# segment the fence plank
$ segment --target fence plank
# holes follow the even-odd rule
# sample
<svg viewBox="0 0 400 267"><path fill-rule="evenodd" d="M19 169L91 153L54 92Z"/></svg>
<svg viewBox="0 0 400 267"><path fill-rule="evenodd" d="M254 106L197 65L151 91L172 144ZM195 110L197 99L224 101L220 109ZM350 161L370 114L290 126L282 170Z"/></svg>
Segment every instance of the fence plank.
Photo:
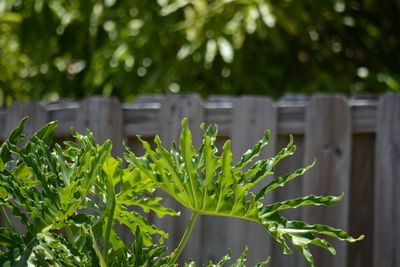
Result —
<svg viewBox="0 0 400 267"><path fill-rule="evenodd" d="M361 242L350 244L348 254L348 267L371 267L373 263L372 261L373 251L373 209L370 207L373 207L374 175L374 166L375 148L374 150L375 136L372 134L353 134L352 149L351 187L348 197L350 201L349 224L348 232L354 236L363 234L367 237Z"/></svg>
<svg viewBox="0 0 400 267"><path fill-rule="evenodd" d="M266 97L258 97L246 96L234 101L232 123L232 151L234 151L233 161L237 162L243 153L261 139L266 129L271 129L270 142L267 148L260 154L260 158L264 158L273 156L275 152L277 129L277 115L276 108L271 100ZM260 225L255 225L242 221L232 221L227 228L229 230L227 238L228 244L235 246L231 249L238 255L246 243L249 247L248 258L248 262L249 266L253 266L258 261L264 259L271 254L271 240L264 229ZM272 202L272 194L264 201L267 202ZM253 190L260 189L261 184Z"/></svg>
<svg viewBox="0 0 400 267"><path fill-rule="evenodd" d="M123 142L124 138L123 125L123 115L121 106L119 102L116 98L108 98L96 96L84 99L80 104L77 113L75 125L68 125L68 128L75 127L79 133L84 134L86 129L89 129L93 134L97 143L102 144L108 139L112 140L113 147L111 152L115 156L121 156L123 151ZM124 242L128 242L133 236L130 230L126 227L122 225L117 225L117 231Z"/></svg>
<svg viewBox="0 0 400 267"><path fill-rule="evenodd" d="M400 193L400 115L400 95L389 94L382 97L380 102L378 114L377 124L375 168L376 170L375 182L374 221L374 266L399 266L400 262Z"/></svg>
<svg viewBox="0 0 400 267"><path fill-rule="evenodd" d="M6 136L16 127L17 127L23 117L28 116L29 118L25 125L24 134L28 136L34 133L42 127L48 122L48 113L41 104L37 102L25 103L19 102L15 102L11 107L6 114L6 121L5 125L6 131Z"/></svg>
<svg viewBox="0 0 400 267"><path fill-rule="evenodd" d="M159 120L160 136L163 141L164 146L169 148L173 141L178 142L182 127L181 122L184 117L188 118L189 126L192 132L193 143L196 149L199 147L202 137L199 127L204 118L204 108L200 98L196 95L167 95L162 101L159 116ZM167 242L169 249L177 247L186 227L190 217L190 212L175 201L164 194L165 201L164 202L166 206L177 210L181 210L181 216L177 218L163 218L161 222L161 228L170 233L170 237ZM190 257L200 263L202 258L201 243L201 236L202 220L198 219L188 243L180 258L180 262L187 261Z"/></svg>
<svg viewBox="0 0 400 267"><path fill-rule="evenodd" d="M283 160L278 165L276 171L276 175L284 175L304 166L303 163L304 143L304 139L302 135L295 135L294 138L297 149L294 155ZM306 261L302 255L298 251L294 251L292 255L283 255L281 246L277 242L273 242L272 247L272 266L297 267L307 267ZM292 198L304 196L303 195L302 185L304 177L299 177L284 186L275 190L274 201L283 201ZM302 218L302 208L301 208L284 211L281 214L290 219L294 219L298 220ZM281 135L278 139L277 144L277 149L279 149L286 146L289 141L288 136Z"/></svg>
<svg viewBox="0 0 400 267"><path fill-rule="evenodd" d="M160 109L160 96L148 97L131 104L123 104L123 111L125 131L129 138L138 134L149 136L159 133L157 116ZM294 101L286 99L276 102L278 117L278 127L277 129L279 134L303 134L304 130L304 119L305 109L307 102L307 97L299 96L299 101ZM231 131L232 103L235 97L211 97L204 104L205 110L204 121L218 123L221 134L228 135ZM375 129L376 112L377 104L375 100L361 100L357 99L350 102L352 113L351 112L353 133L373 133ZM71 125L71 121L76 122L75 117L79 115L77 111L79 107L77 102L60 101L59 103L50 103L45 106L49 111L51 120L58 120L65 123ZM60 123L60 127L57 130L56 134L65 136L69 134L69 128L64 123Z"/></svg>
<svg viewBox="0 0 400 267"><path fill-rule="evenodd" d="M9 133L6 132L6 112L0 112L0 130L1 128L0 136L0 140L3 141L4 141L4 139L8 136L5 136Z"/></svg>
<svg viewBox="0 0 400 267"><path fill-rule="evenodd" d="M93 133L98 143L102 143L107 139L111 139L113 142L113 154L118 156L122 154L124 137L123 128L123 115L121 106L119 102L116 98L92 97L83 100L79 107L76 119L76 125L70 125L70 126L75 126L80 133L84 133L85 129L90 129Z"/></svg>
<svg viewBox="0 0 400 267"><path fill-rule="evenodd" d="M350 110L346 99L340 96L317 95L312 98L306 112L305 139L305 164L309 164L315 158L317 158L317 165L307 173L304 179L304 194L338 195L344 192L346 196L342 202L334 207L329 208L323 207L309 207L304 209L304 214L307 222L312 223L321 223L344 229L348 229L349 191L350 182L351 138L351 123ZM347 243L334 241L333 244L337 249L337 255L333 256L321 249L315 249L314 253L318 266L330 267L345 266L347 259Z"/></svg>

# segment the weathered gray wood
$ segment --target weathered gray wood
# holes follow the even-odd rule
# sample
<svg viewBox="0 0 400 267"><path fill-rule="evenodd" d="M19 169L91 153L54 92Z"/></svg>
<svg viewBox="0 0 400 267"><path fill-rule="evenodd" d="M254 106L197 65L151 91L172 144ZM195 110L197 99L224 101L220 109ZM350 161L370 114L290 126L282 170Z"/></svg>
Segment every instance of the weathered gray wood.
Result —
<svg viewBox="0 0 400 267"><path fill-rule="evenodd" d="M305 140L305 149L304 164L309 164L316 157L317 163L315 167L307 173L303 181L304 194L331 195L338 195L344 192L346 196L342 202L334 207L308 207L303 209L306 221L310 223L321 223L344 229L348 229L349 194L350 180L351 146L351 119L349 106L345 98L341 96L329 95L315 95L306 110ZM343 242L335 242L333 244L337 250L337 255L334 257L327 252L320 249L313 249L317 266L332 267L345 266L347 261L347 244Z"/></svg>
<svg viewBox="0 0 400 267"><path fill-rule="evenodd" d="M218 125L219 134L222 136L229 136L231 133L232 111L233 102L223 101L222 100L218 102L214 101L204 103L205 109L205 121L208 123L214 123Z"/></svg>
<svg viewBox="0 0 400 267"><path fill-rule="evenodd" d="M259 158L265 158L273 156L275 152L277 128L277 118L276 109L272 101L266 97L260 97L246 96L240 98L234 102L233 110L232 129L232 140L233 162L237 162L242 154L250 148L261 139L266 129L271 129L270 141L269 145L262 151ZM237 256L243 250L243 246L247 244L249 248L248 257L248 262L249 266L253 266L259 261L264 259L271 254L271 240L267 233L263 227L244 221L233 221L225 228L228 230L227 237L228 244L232 246L232 250ZM262 186L261 184L253 189L256 193ZM265 200L265 202L272 202L272 195Z"/></svg>
<svg viewBox="0 0 400 267"><path fill-rule="evenodd" d="M152 136L158 133L158 115L160 108L160 96L148 96L138 99L136 103L122 105L124 121L124 132L129 136L134 136L138 134L146 136ZM281 101L276 102L278 116L277 129L279 134L303 134L304 130L305 112L307 102L307 98L300 96L298 100L294 101L286 98ZM208 102L203 103L205 110L204 121L209 123L211 122L219 124L219 132L223 135L230 135L232 123L232 108L235 97L211 97ZM370 133L375 131L375 125L377 104L374 99L354 99L350 101L352 121L352 131L355 133ZM56 132L56 135L65 136L70 134L69 125L73 124L76 120L76 116L79 116L78 112L79 104L76 102L64 102L58 103L51 103L44 106L49 112L50 120L60 120L60 125Z"/></svg>
<svg viewBox="0 0 400 267"><path fill-rule="evenodd" d="M125 105L123 106L125 135L129 136L135 136L138 134L144 136L153 136L159 133L159 128L158 120L159 112L161 105L160 100L157 96L152 102L149 98L143 99L138 99L138 101L133 104Z"/></svg>
<svg viewBox="0 0 400 267"><path fill-rule="evenodd" d="M193 143L196 150L200 146L202 138L199 126L204 121L204 109L200 98L196 95L167 95L162 101L159 116L159 121L160 136L163 141L163 145L168 148L175 141L178 145L181 128L182 130L181 122L184 117L188 118L188 122L192 133ZM168 218L161 219L161 228L170 233L170 237L167 243L172 250L177 247L189 221L190 216L190 212L185 208L164 194L164 202L167 207L182 211L180 217ZM198 262L204 260L201 248L201 236L202 220L200 217L197 221L189 241L180 258L180 262L187 261L191 257Z"/></svg>
<svg viewBox="0 0 400 267"><path fill-rule="evenodd" d="M123 115L121 105L116 98L108 98L96 96L84 99L80 104L77 113L76 122L69 121L73 125L67 125L68 128L73 127L77 129L79 133L84 134L87 128L93 133L97 143L102 144L109 138L113 143L112 154L115 156L121 156L123 151L123 142L124 138L123 125ZM132 236L132 233L126 227L118 226L119 227L118 231L123 241L128 242Z"/></svg>
<svg viewBox="0 0 400 267"><path fill-rule="evenodd" d="M40 103L36 102L27 103L19 102L15 102L10 108L7 112L6 117L6 126L5 124L6 132L5 137L7 137L12 130L19 125L20 122L23 117L28 116L28 120L25 125L24 134L28 136L34 133L42 127L48 122L48 113Z"/></svg>
<svg viewBox="0 0 400 267"><path fill-rule="evenodd" d="M69 125L77 128L80 133L84 133L86 129L90 129L92 131L97 142L101 144L107 139L111 139L113 143L113 154L118 156L122 154L124 137L123 128L123 115L121 106L119 102L116 98L92 97L83 100L80 104L77 114L76 121L76 125Z"/></svg>
<svg viewBox="0 0 400 267"><path fill-rule="evenodd" d="M354 236L358 236L363 233L366 237L363 241L354 243L349 246L347 267L371 267L373 263L372 259L373 253L373 208L374 181L375 139L374 134L354 134L352 141L352 155L351 184L350 195L345 196L350 199L349 225L348 232Z"/></svg>
<svg viewBox="0 0 400 267"><path fill-rule="evenodd" d="M389 94L382 97L379 106L377 123L375 169L376 169L375 178L374 227L374 266L399 266L400 262L400 179L400 94Z"/></svg>
<svg viewBox="0 0 400 267"><path fill-rule="evenodd" d="M6 124L6 112L2 111L0 113L0 140L3 142L6 137L5 135L7 134L5 130Z"/></svg>
<svg viewBox="0 0 400 267"><path fill-rule="evenodd" d="M352 133L371 133L375 131L376 121L377 115L378 101L375 99L355 99L348 101L351 107L352 125Z"/></svg>
<svg viewBox="0 0 400 267"><path fill-rule="evenodd" d="M45 106L45 107L48 112L49 119L50 121L57 120L58 122L58 126L54 134L59 137L64 138L71 135L71 128L70 130L71 125L76 125L76 121L78 116L79 106L78 102L65 102L58 104L53 103Z"/></svg>
<svg viewBox="0 0 400 267"><path fill-rule="evenodd" d="M273 241L272 244L272 259L271 266L294 267L307 267L306 260L295 248L292 255L283 255L281 246L277 242ZM283 175L290 173L299 168L304 167L303 159L304 147L304 138L300 135L295 135L294 138L297 149L294 155L283 160L277 167L276 172L276 176ZM302 184L304 177L299 177L281 188L275 189L274 200L275 202L303 196ZM302 218L302 208L286 210L280 214L284 215L286 218L294 220L294 219L298 220ZM285 135L278 136L277 150L286 146L289 141L289 137Z"/></svg>

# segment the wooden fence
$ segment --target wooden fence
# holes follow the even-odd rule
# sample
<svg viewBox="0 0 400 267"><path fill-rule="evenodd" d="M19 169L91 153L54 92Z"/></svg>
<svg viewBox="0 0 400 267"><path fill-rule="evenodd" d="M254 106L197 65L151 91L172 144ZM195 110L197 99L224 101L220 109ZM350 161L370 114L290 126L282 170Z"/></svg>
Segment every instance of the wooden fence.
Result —
<svg viewBox="0 0 400 267"><path fill-rule="evenodd" d="M268 97L254 96L232 97L210 97L206 102L196 95L141 96L134 104L122 104L112 98L91 97L80 102L34 103L17 103L0 113L0 139L4 139L24 115L30 115L25 133L30 134L50 120L59 120L59 126L56 135L58 141L69 138L71 126L82 132L85 128L91 129L100 143L110 137L113 141L115 154L121 154L123 140L138 152L142 151L134 135L139 134L150 140L157 132L166 145L179 138L182 117L188 117L195 143L199 144L201 136L198 126L202 122L219 124L221 143L228 138L232 139L232 149L236 158L256 142L267 128L271 130L271 143L263 156L270 156L287 143L289 134L293 134L298 148L297 153L277 166L276 174L283 174L310 163L316 157L317 165L303 177L296 180L276 192L269 201L296 197L308 194L345 194L345 198L339 205L330 208L318 207L297 209L285 215L293 219L303 219L311 223L323 223L348 230L353 235L365 234L366 238L359 243L348 245L342 242L335 242L337 256L318 249L314 250L317 266L330 267L346 266L351 267L400 267L400 94L388 94L369 98L348 98L338 95L291 96L274 103ZM247 242L249 249L249 266L269 255L273 257L272 266L307 266L304 259L296 252L290 256L283 256L280 248L258 225L233 219L203 217L196 226L187 248L184 252L184 259L192 258L205 262L209 259L219 259L230 247L234 256L238 256ZM166 219L161 226L171 233L170 244L175 247L182 234L189 216L184 212L180 218ZM179 204L167 199L167 205L180 209Z"/></svg>

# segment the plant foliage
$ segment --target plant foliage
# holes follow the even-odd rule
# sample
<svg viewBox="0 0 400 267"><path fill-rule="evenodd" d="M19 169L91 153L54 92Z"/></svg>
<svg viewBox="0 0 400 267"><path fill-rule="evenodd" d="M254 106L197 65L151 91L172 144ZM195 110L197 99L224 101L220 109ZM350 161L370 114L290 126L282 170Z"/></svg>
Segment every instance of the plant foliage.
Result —
<svg viewBox="0 0 400 267"><path fill-rule="evenodd" d="M293 244L304 256L311 266L315 265L308 245L320 246L335 255L335 250L328 241L314 234L331 236L343 241L354 242L363 238L363 236L355 239L342 230L319 224L311 225L301 221L289 221L280 215L279 211L310 205L323 206L330 206L339 202L343 196L318 196L312 195L270 204L264 204L261 200L273 190L284 185L304 173L315 164L299 169L289 174L272 178L259 192L253 194L252 189L267 177L273 174L274 168L282 159L293 154L296 148L292 138L287 146L274 157L253 162L267 143L269 139L269 131L265 132L263 139L245 153L237 163L233 163L229 140L225 142L221 156L217 154L217 148L215 144L218 129L213 125L204 130L204 125L200 126L203 131L203 141L197 153L193 147L191 134L186 118L182 123L183 127L179 142L179 151L174 144L170 151L163 147L159 136L155 137L156 148L153 150L148 142L140 139L146 152L144 156L138 157L131 151L126 156L128 162L132 163L142 174L152 180L156 186L166 192L180 203L198 215L209 215L233 217L255 222L261 224L281 246L284 254L291 254L291 248L287 245L287 241ZM147 162L149 157L151 163Z"/></svg>
<svg viewBox="0 0 400 267"><path fill-rule="evenodd" d="M63 148L56 143L52 149L52 136L57 126L55 122L49 123L26 141L26 145L20 145L25 120L24 119L0 148L0 207L8 223L8 227L0 228L0 245L3 251L0 255L0 262L14 266L25 266L30 263L37 266L88 266L95 262L102 266L140 266L130 264L141 260L136 259L137 246L125 245L115 230L115 224L125 225L147 248L155 244L154 238L158 236L161 242L169 235L150 223L139 213L138 208L147 213L151 211L160 217L177 214L173 211L164 207L158 202L162 199L150 196L153 190L153 182L131 167L123 168L120 160L111 156L111 142L107 141L101 146L96 144L92 134L88 131L84 136L74 132L75 142L65 142ZM157 256L166 249L158 244L157 249L146 252L153 256ZM14 227L16 220L21 227ZM11 212L14 222L8 218Z"/></svg>
<svg viewBox="0 0 400 267"><path fill-rule="evenodd" d="M255 194L251 190L273 172L274 167L284 158L293 154L295 150L293 140L274 157L253 162L268 142L269 132L251 149L246 152L237 163L233 164L229 140L224 144L222 154L218 155L216 146L217 126L211 125L206 130L202 124L203 142L197 153L193 147L191 134L185 118L178 148L175 144L169 151L163 147L159 136L155 138L156 149L152 149L149 143L141 139L146 152L144 156L138 157L128 149L124 159L111 156L111 140L98 145L89 129L84 136L72 130L74 141L65 141L63 145L53 144L52 137L57 126L57 122L50 122L27 140L23 135L24 119L0 147L0 210L7 225L0 228L0 262L5 266L133 266L177 266L176 261L184 247L198 215L213 215L239 218L261 224L282 247L285 254L292 253L287 241L299 249L309 263L314 267L314 261L309 249L309 244L322 247L334 254L335 250L320 234L351 242L361 240L362 236L356 239L341 230L324 225L312 225L299 221L290 221L279 215L280 211L307 205L318 205L331 206L340 201L343 196L308 196L266 205L261 200L272 191L306 172L313 164L284 176L272 178L269 183ZM148 222L144 214L152 212L159 217L179 215L175 211L160 205L161 198L153 195L155 188L163 190L193 212L192 218L180 244L170 255L166 255L166 247L162 243L169 237L167 233ZM247 250L229 266L235 267L245 266ZM225 266L231 257L229 253L216 263L211 262L206 266ZM263 266L269 262L269 258L256 266ZM189 261L185 266L196 266L195 262Z"/></svg>

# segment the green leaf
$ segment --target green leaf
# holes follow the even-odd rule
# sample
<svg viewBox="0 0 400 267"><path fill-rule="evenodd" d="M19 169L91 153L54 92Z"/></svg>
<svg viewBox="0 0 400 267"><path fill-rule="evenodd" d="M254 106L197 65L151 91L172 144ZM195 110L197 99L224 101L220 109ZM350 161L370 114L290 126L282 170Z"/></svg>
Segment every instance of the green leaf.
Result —
<svg viewBox="0 0 400 267"><path fill-rule="evenodd" d="M94 235L92 230L90 227L89 232L92 239L92 246L99 260L99 263L100 267L107 267L107 265L105 261L104 262L104 258L97 243L95 235Z"/></svg>
<svg viewBox="0 0 400 267"><path fill-rule="evenodd" d="M23 244L23 240L20 235L11 231L10 229L1 227L0 230L0 246L2 246L11 249L14 247L17 247L22 245Z"/></svg>
<svg viewBox="0 0 400 267"><path fill-rule="evenodd" d="M267 145L269 141L270 133L270 131L268 130L266 131L265 132L263 138L251 149L250 149L243 154L240 160L235 166L235 168L240 169L241 169L252 162L254 158L256 158L260 153L263 147Z"/></svg>
<svg viewBox="0 0 400 267"><path fill-rule="evenodd" d="M24 136L23 133L24 126L27 119L27 117L24 117L21 121L18 127L13 130L10 135L5 142L1 145L0 150L0 157L2 160L4 164L6 164L12 159L11 157L11 153L9 148L9 144L14 145L16 145L18 141L22 140Z"/></svg>
<svg viewBox="0 0 400 267"><path fill-rule="evenodd" d="M203 141L197 153L193 147L191 134L186 118L182 122L183 129L179 141L179 153L173 145L170 152L162 146L159 137L155 137L156 149L152 149L148 143L141 140L147 155L138 158L134 153L128 151L125 157L132 166L144 176L152 180L155 186L163 190L187 208L191 209L194 214L233 217L260 223L282 247L283 253L288 254L292 252L286 241L289 241L301 252L309 263L313 265L313 259L308 246L313 245L322 247L333 253L335 249L325 240L313 235L316 234L324 234L349 242L353 242L361 238L355 239L349 236L343 231L321 225L310 225L294 221L288 221L279 215L280 211L311 205L317 206L321 205L330 206L337 203L342 199L343 195L337 197L312 195L266 205L260 201L273 190L302 175L313 166L315 162L310 165L283 176L272 178L267 185L255 194L250 190L273 173L276 166L281 160L293 154L296 150L292 135L288 144L274 157L253 162L260 153L262 148L268 143L269 131L265 132L263 139L252 148L244 153L236 165L232 165L232 153L230 149L230 141L225 142L221 156L216 155L215 134L218 130L210 130L204 131L204 125L200 126L203 131ZM244 253L233 266L240 266L244 264L246 254ZM188 263L187 266L191 266L195 263ZM249 164L250 168L243 168ZM264 263L268 262L268 258Z"/></svg>
<svg viewBox="0 0 400 267"><path fill-rule="evenodd" d="M266 265L270 263L271 261L271 257L269 256L268 258L263 261L260 262L256 264L256 267L261 267Z"/></svg>
<svg viewBox="0 0 400 267"><path fill-rule="evenodd" d="M318 206L322 205L327 206L331 206L336 204L340 202L343 198L343 194L337 197L331 196L317 196L311 195L294 199L292 199L281 202L274 203L270 205L264 205L259 211L259 218L264 219L278 212L283 210L297 208L303 206L310 206L308 205Z"/></svg>
<svg viewBox="0 0 400 267"><path fill-rule="evenodd" d="M262 200L268 193L277 188L282 187L288 182L302 175L307 171L313 167L315 165L316 161L313 162L313 163L308 166L304 168L297 169L297 170L291 173L287 174L283 176L279 176L275 178L265 187L260 190L256 197L257 200Z"/></svg>
<svg viewBox="0 0 400 267"><path fill-rule="evenodd" d="M246 248L242 253L240 257L231 265L229 266L234 267L240 267L245 266L245 263L247 259L247 253L248 251L247 246Z"/></svg>
<svg viewBox="0 0 400 267"><path fill-rule="evenodd" d="M5 165L1 157L0 160L0 171L3 171L5 169Z"/></svg>
<svg viewBox="0 0 400 267"><path fill-rule="evenodd" d="M184 178L188 180L189 188L189 196L192 204L195 209L199 208L200 204L198 201L198 194L197 190L199 187L199 182L197 178L197 171L194 163L195 151L192 142L192 138L191 133L188 127L187 119L182 120L182 124L184 127L181 133L179 145L182 156L182 158L185 174L188 176Z"/></svg>
<svg viewBox="0 0 400 267"><path fill-rule="evenodd" d="M89 264L89 260L87 256L78 252L71 247L66 240L59 236L56 236L50 233L39 233L36 237L36 241L37 243L32 249L31 255L29 257L27 262L29 266L70 266L85 265Z"/></svg>
<svg viewBox="0 0 400 267"><path fill-rule="evenodd" d="M71 266L84 265L119 266L132 260L132 249L122 242L116 231L116 224L124 224L134 232L139 225L143 235L143 250L147 253L146 262L157 264L165 263L166 259L159 257L165 249L154 241L152 235L159 235L161 243L169 235L151 224L139 213L131 208L139 207L145 212L153 212L160 217L167 215L178 215L175 211L163 207L160 203L161 199L150 195L154 192L154 181L134 168L124 167L122 159L111 157L112 143L108 140L102 145L96 144L93 134L87 130L85 136L73 131L74 140L66 142L64 148L57 144L53 145L52 136L58 124L54 122L49 123L28 139L23 147L19 142L23 137L24 119L0 148L0 203L2 211L11 210L14 220L19 220L26 227L21 234L10 222L9 228L0 228L0 261L12 264L18 258L17 266L25 266L29 264L37 266Z"/></svg>

